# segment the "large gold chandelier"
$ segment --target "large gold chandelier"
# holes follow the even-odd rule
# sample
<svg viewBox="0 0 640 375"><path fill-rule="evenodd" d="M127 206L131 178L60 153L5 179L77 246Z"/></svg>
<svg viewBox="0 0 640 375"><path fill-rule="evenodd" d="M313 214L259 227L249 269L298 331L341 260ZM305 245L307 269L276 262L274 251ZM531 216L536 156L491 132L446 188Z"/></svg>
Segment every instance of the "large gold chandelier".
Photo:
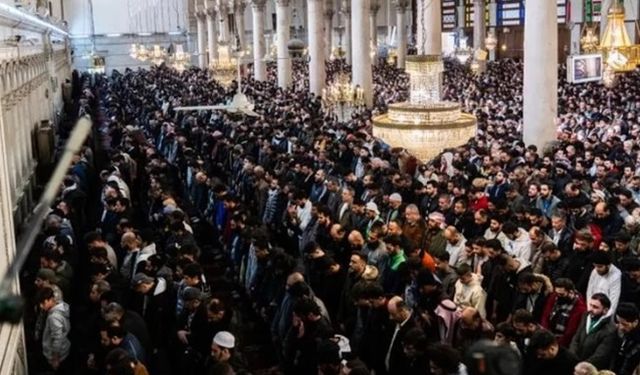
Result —
<svg viewBox="0 0 640 375"><path fill-rule="evenodd" d="M477 126L477 120L473 115L462 113L459 103L445 102L441 100L443 64L442 58L438 56L421 56L407 56L406 65L406 70L410 77L410 98L408 102L396 103L389 105L389 112L374 118L373 135L394 147L401 147L406 149L420 160L426 162L436 156L445 149L458 146L465 143L476 134Z"/></svg>
<svg viewBox="0 0 640 375"><path fill-rule="evenodd" d="M184 52L182 44L177 44L175 52L171 56L172 66L177 72L181 73L187 68L190 63L191 58L189 53Z"/></svg>
<svg viewBox="0 0 640 375"><path fill-rule="evenodd" d="M344 121L364 106L364 93L362 88L353 85L348 74L342 72L337 75L335 81L322 91L322 104L325 111L332 112L338 117L339 121Z"/></svg>
<svg viewBox="0 0 640 375"><path fill-rule="evenodd" d="M640 64L640 45L633 45L629 37L625 24L625 13L624 8L618 0L615 0L611 6L607 15L607 24L599 47L606 65L616 72L625 72L634 70L637 65Z"/></svg>
<svg viewBox="0 0 640 375"><path fill-rule="evenodd" d="M231 46L225 41L220 41L218 47L218 59L211 62L209 65L213 78L224 86L229 86L236 77L237 71L237 64L236 59L233 58L231 54Z"/></svg>

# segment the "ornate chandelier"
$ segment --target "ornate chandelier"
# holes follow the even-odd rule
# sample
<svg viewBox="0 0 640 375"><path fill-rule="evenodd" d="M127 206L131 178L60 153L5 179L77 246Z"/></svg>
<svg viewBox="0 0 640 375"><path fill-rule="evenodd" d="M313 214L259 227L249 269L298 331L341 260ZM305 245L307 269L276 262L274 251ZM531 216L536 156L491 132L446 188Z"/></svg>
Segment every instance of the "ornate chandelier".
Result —
<svg viewBox="0 0 640 375"><path fill-rule="evenodd" d="M343 121L348 118L354 113L364 106L364 93L361 88L352 84L349 74L342 72L337 75L335 80L326 88L322 92L322 104L324 109L333 113L338 117L339 121Z"/></svg>
<svg viewBox="0 0 640 375"><path fill-rule="evenodd" d="M485 39L485 46L488 51L493 51L497 47L498 41L494 31L493 30L489 30L489 31L486 38Z"/></svg>
<svg viewBox="0 0 640 375"><path fill-rule="evenodd" d="M599 48L607 65L617 72L633 71L640 62L640 45L633 45L629 37L625 24L625 12L623 6L618 1L614 1L609 10L607 17L608 20Z"/></svg>
<svg viewBox="0 0 640 375"><path fill-rule="evenodd" d="M137 59L142 62L143 62L147 61L150 57L150 52L144 45L140 44L137 50Z"/></svg>
<svg viewBox="0 0 640 375"><path fill-rule="evenodd" d="M210 63L209 67L211 71L213 78L223 86L228 87L236 77L237 69L235 60L231 55L231 49L228 43L220 41L218 48L218 59Z"/></svg>
<svg viewBox="0 0 640 375"><path fill-rule="evenodd" d="M426 162L436 156L444 149L459 146L475 136L477 127L477 120L473 115L462 113L459 103L441 101L442 77L444 66L440 56L408 56L406 62L406 70L410 77L410 98L408 102L389 104L389 112L373 119L373 134L391 146L405 148L420 160Z"/></svg>
<svg viewBox="0 0 640 375"><path fill-rule="evenodd" d="M588 52L592 52L596 51L598 47L599 39L594 27L585 27L584 32L583 30L583 35L580 40L581 46L583 51Z"/></svg>
<svg viewBox="0 0 640 375"><path fill-rule="evenodd" d="M167 54L166 50L161 47L162 46L155 44L157 45L154 45L150 55L150 61L155 65L160 65L165 62L167 58Z"/></svg>
<svg viewBox="0 0 640 375"><path fill-rule="evenodd" d="M138 45L134 43L132 43L129 52L129 56L134 59L138 59Z"/></svg>
<svg viewBox="0 0 640 375"><path fill-rule="evenodd" d="M461 64L465 64L473 54L473 50L467 45L467 39L465 38L460 38L460 42L458 48L456 48L455 53L454 53L456 57Z"/></svg>
<svg viewBox="0 0 640 375"><path fill-rule="evenodd" d="M174 54L169 58L172 62L172 67L181 74L190 63L190 55L183 50L183 46L180 44L176 46L176 50Z"/></svg>

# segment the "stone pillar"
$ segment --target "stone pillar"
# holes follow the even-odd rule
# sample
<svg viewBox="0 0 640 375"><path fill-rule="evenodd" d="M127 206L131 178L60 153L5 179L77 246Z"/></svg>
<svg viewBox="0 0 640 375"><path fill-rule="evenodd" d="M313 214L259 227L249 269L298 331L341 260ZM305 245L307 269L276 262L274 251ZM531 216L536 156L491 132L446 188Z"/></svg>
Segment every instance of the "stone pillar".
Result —
<svg viewBox="0 0 640 375"><path fill-rule="evenodd" d="M327 2L325 5L325 9L323 14L324 18L324 34L325 52L325 56L330 56L332 51L332 44L333 20L334 12L333 8L330 8L332 2Z"/></svg>
<svg viewBox="0 0 640 375"><path fill-rule="evenodd" d="M232 40L230 37L228 21L228 13L229 15L228 4L223 0L218 0L217 4L217 8L219 28L219 35L222 42L230 43Z"/></svg>
<svg viewBox="0 0 640 375"><path fill-rule="evenodd" d="M608 22L608 18L607 17L609 9L613 4L613 2L618 0L602 0L601 5L600 31L600 40L602 40L602 38L606 29L606 26Z"/></svg>
<svg viewBox="0 0 640 375"><path fill-rule="evenodd" d="M364 32L356 32L352 34L353 40L353 54L352 77L353 84L358 86L363 90L365 105L371 108L373 101L373 87L372 68L368 33ZM351 0L351 11L352 27L358 31L370 29L368 14L370 10L370 0Z"/></svg>
<svg viewBox="0 0 640 375"><path fill-rule="evenodd" d="M205 69L207 66L207 57L205 53L206 46L205 37L205 22L206 16L204 11L205 10L201 9L196 11L197 25L197 36L198 58L198 65L201 69Z"/></svg>
<svg viewBox="0 0 640 375"><path fill-rule="evenodd" d="M352 65L352 27L351 10L351 6L348 0L343 2L342 13L344 21L344 26L343 47L345 51L345 60L348 65Z"/></svg>
<svg viewBox="0 0 640 375"><path fill-rule="evenodd" d="M377 15L380 8L380 4L379 0L371 0L370 11L369 15L370 19L370 44L372 48L375 48L374 61L377 60L377 47L378 43L377 32Z"/></svg>
<svg viewBox="0 0 640 375"><path fill-rule="evenodd" d="M485 16L486 12L485 7L485 0L474 0L474 19L473 42L474 51L479 50L483 50L485 49L484 45L486 36L486 20ZM486 71L486 60L478 60L479 72L482 72Z"/></svg>
<svg viewBox="0 0 640 375"><path fill-rule="evenodd" d="M207 33L208 49L209 64L213 63L217 58L217 35L215 27L216 21L216 15L215 8L209 7L206 12Z"/></svg>
<svg viewBox="0 0 640 375"><path fill-rule="evenodd" d="M265 26L264 23L264 16L266 0L252 0L252 7L253 25L252 29L253 43L254 78L259 81L263 81L267 79L266 70L266 65L263 59L266 53L266 48L265 44L264 31Z"/></svg>
<svg viewBox="0 0 640 375"><path fill-rule="evenodd" d="M395 4L396 6L396 21L397 27L396 31L397 39L397 46L396 50L397 56L397 69L404 69L406 60L407 50L407 43L408 37L407 33L406 16L406 11L409 4L409 0L397 0Z"/></svg>
<svg viewBox="0 0 640 375"><path fill-rule="evenodd" d="M536 1L534 6L528 7L525 16L524 55L524 84L523 91L524 103L523 136L526 145L535 144L541 153L547 143L556 139L556 127L555 123L558 103L557 97L558 77L557 69L558 61L558 45L557 6L555 1Z"/></svg>
<svg viewBox="0 0 640 375"><path fill-rule="evenodd" d="M636 44L640 41L636 24L640 19L640 5L637 0L624 0L625 18L625 24L630 40L632 44Z"/></svg>
<svg viewBox="0 0 640 375"><path fill-rule="evenodd" d="M442 55L442 25L441 2L436 0L417 0L417 45L418 55Z"/></svg>
<svg viewBox="0 0 640 375"><path fill-rule="evenodd" d="M490 31L497 39L497 16L498 8L496 0L492 0L489 4L489 21ZM496 50L498 47L497 45L496 48L489 52L489 61L495 61L496 57Z"/></svg>
<svg viewBox="0 0 640 375"><path fill-rule="evenodd" d="M570 55L576 55L580 54L581 48L581 44L580 42L582 30L582 26L584 22L584 0L570 0Z"/></svg>
<svg viewBox="0 0 640 375"><path fill-rule="evenodd" d="M456 24L457 28L463 28L465 27L465 23L466 9L465 4L463 0L459 0L457 1L456 10Z"/></svg>
<svg viewBox="0 0 640 375"><path fill-rule="evenodd" d="M308 46L310 62L309 63L309 77L310 91L316 95L320 95L325 86L326 77L325 62L325 53L324 40L325 36L323 32L324 24L324 0L307 0L308 22Z"/></svg>
<svg viewBox="0 0 640 375"><path fill-rule="evenodd" d="M292 64L287 47L290 37L290 0L276 0L277 45L277 65L278 85L282 88L286 88L290 86L292 79Z"/></svg>
<svg viewBox="0 0 640 375"><path fill-rule="evenodd" d="M244 16L246 8L246 4L245 4L244 0L236 0L234 6L234 14L235 24L237 32L237 35L239 39L239 44L242 49L246 48L245 33L245 29Z"/></svg>

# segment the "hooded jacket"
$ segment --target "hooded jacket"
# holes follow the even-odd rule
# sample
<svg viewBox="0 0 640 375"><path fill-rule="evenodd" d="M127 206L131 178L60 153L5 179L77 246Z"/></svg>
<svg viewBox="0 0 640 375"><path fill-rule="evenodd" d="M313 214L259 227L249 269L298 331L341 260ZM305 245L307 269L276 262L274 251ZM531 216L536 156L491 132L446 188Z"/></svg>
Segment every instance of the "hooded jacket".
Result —
<svg viewBox="0 0 640 375"><path fill-rule="evenodd" d="M42 338L42 346L43 354L50 363L55 357L60 361L64 361L69 354L71 344L67 336L71 328L69 316L69 306L64 302L60 302L50 309L48 313Z"/></svg>

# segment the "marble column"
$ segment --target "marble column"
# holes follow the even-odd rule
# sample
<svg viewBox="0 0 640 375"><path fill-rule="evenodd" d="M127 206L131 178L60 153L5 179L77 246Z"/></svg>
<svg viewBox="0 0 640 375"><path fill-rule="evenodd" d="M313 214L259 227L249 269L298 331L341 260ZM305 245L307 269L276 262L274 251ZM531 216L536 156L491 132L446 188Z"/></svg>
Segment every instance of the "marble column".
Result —
<svg viewBox="0 0 640 375"><path fill-rule="evenodd" d="M213 63L217 58L217 35L215 27L216 21L216 15L215 8L209 7L206 11L207 34L208 50L209 64Z"/></svg>
<svg viewBox="0 0 640 375"><path fill-rule="evenodd" d="M368 33L364 32L356 32L352 34L353 41L352 50L353 54L352 77L353 84L360 87L363 91L365 104L367 107L371 107L373 102L373 85L372 68ZM351 13L352 27L358 31L370 29L369 19L368 14L370 10L370 0L351 0Z"/></svg>
<svg viewBox="0 0 640 375"><path fill-rule="evenodd" d="M331 0L325 4L324 14L323 12L324 22L324 32L325 54L326 56L330 56L332 51L332 45L333 21L334 11L331 4Z"/></svg>
<svg viewBox="0 0 640 375"><path fill-rule="evenodd" d="M418 55L442 55L442 25L441 2L436 0L417 0L417 49Z"/></svg>
<svg viewBox="0 0 640 375"><path fill-rule="evenodd" d="M325 86L326 77L325 64L325 53L324 40L325 36L323 32L324 24L324 4L325 0L307 0L308 22L308 46L310 62L309 63L309 77L310 91L316 95L320 95Z"/></svg>
<svg viewBox="0 0 640 375"><path fill-rule="evenodd" d="M246 8L246 4L245 4L244 0L236 0L234 4L234 15L235 25L239 42L240 47L244 49L246 47L245 34L245 29L244 16Z"/></svg>
<svg viewBox="0 0 640 375"><path fill-rule="evenodd" d="M606 26L608 22L608 18L607 17L609 9L613 4L615 0L602 0L601 5L600 31L600 40L602 40L602 38L606 29Z"/></svg>
<svg viewBox="0 0 640 375"><path fill-rule="evenodd" d="M524 79L523 96L524 100L523 123L523 138L526 145L535 144L541 154L547 143L556 139L556 121L558 102L557 94L558 80L558 43L557 6L555 1L535 1L535 6L528 7L525 16L524 45ZM531 4L535 0L526 0Z"/></svg>
<svg viewBox="0 0 640 375"><path fill-rule="evenodd" d="M466 8L464 1L465 0L458 0L456 6L456 27L460 29L460 28L464 28L466 24L465 22Z"/></svg>
<svg viewBox="0 0 640 375"><path fill-rule="evenodd" d="M474 0L474 19L473 42L474 51L479 50L483 50L485 49L484 45L486 36L486 20L485 16L486 12L485 5L485 0ZM483 72L486 71L486 60L478 60L479 72Z"/></svg>
<svg viewBox="0 0 640 375"><path fill-rule="evenodd" d="M374 61L377 60L377 48L378 44L377 29L377 15L379 10L381 6L380 4L380 0L371 0L369 16L370 20L370 44L372 48L375 48Z"/></svg>
<svg viewBox="0 0 640 375"><path fill-rule="evenodd" d="M345 0L347 1L343 1L342 8L342 13L344 21L344 28L343 47L345 51L345 60L348 65L352 65L352 30L351 7L350 0Z"/></svg>
<svg viewBox="0 0 640 375"><path fill-rule="evenodd" d="M397 38L396 36L397 69L404 69L406 60L407 52L407 43L408 37L407 33L406 16L406 11L410 3L409 0L396 0L395 7L396 5L396 23L397 27L396 32Z"/></svg>
<svg viewBox="0 0 640 375"><path fill-rule="evenodd" d="M196 11L197 25L197 36L198 58L198 65L201 69L205 69L207 66L207 57L205 51L206 47L205 24L206 16L204 11L205 10L201 9Z"/></svg>
<svg viewBox="0 0 640 375"><path fill-rule="evenodd" d="M570 0L570 7L571 11L570 16L570 55L576 55L580 54L581 49L581 45L580 41L582 32L582 26L584 22L584 0Z"/></svg>
<svg viewBox="0 0 640 375"><path fill-rule="evenodd" d="M259 81L264 81L267 79L266 70L266 65L263 59L266 53L266 50L264 34L265 22L264 23L265 15L264 17L266 0L252 0L252 7L253 25L252 29L253 45L254 78Z"/></svg>
<svg viewBox="0 0 640 375"><path fill-rule="evenodd" d="M640 3L636 0L624 0L625 18L625 23L628 35L632 44L637 44L640 40L640 35L638 35L638 29L636 26L638 21L640 21Z"/></svg>
<svg viewBox="0 0 640 375"><path fill-rule="evenodd" d="M489 23L490 31L497 39L497 16L498 8L496 0L492 0L489 4ZM489 61L495 61L496 57L496 51L497 47L490 51L489 52Z"/></svg>
<svg viewBox="0 0 640 375"><path fill-rule="evenodd" d="M228 4L222 0L218 0L217 4L217 8L219 28L218 27L220 40L225 43L231 43L233 38L230 38L229 26L228 21L229 17L229 13Z"/></svg>
<svg viewBox="0 0 640 375"><path fill-rule="evenodd" d="M285 89L291 85L292 77L292 62L287 48L290 37L290 0L276 0L277 46L277 66L278 86Z"/></svg>

